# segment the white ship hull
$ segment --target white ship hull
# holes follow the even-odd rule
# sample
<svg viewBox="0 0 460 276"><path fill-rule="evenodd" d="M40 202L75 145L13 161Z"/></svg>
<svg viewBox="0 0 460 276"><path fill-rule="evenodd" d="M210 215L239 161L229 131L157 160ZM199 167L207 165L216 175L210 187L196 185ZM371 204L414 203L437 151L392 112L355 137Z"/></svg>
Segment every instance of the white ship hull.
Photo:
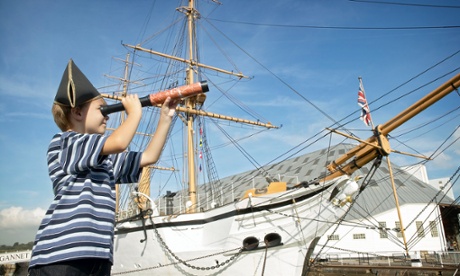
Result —
<svg viewBox="0 0 460 276"><path fill-rule="evenodd" d="M141 220L129 221L117 225L115 240L113 274L158 275L262 275L297 275L301 275L310 244L315 237L319 237L344 215L350 204L344 201L330 200L331 193L338 185L343 192L349 177L341 177L324 186L316 185L258 197L251 197L205 212L172 216L155 216L145 219L145 229ZM334 198L345 198L344 194L340 192Z"/></svg>

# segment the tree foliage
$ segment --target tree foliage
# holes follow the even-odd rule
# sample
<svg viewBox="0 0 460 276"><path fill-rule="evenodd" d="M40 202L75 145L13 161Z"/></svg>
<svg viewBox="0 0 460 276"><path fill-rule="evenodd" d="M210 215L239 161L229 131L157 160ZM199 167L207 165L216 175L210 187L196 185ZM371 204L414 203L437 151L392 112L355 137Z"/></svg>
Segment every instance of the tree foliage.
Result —
<svg viewBox="0 0 460 276"><path fill-rule="evenodd" d="M33 242L25 243L26 244L22 243L15 242L12 246L4 245L0 245L0 252L7 252L16 251L31 250L33 246Z"/></svg>

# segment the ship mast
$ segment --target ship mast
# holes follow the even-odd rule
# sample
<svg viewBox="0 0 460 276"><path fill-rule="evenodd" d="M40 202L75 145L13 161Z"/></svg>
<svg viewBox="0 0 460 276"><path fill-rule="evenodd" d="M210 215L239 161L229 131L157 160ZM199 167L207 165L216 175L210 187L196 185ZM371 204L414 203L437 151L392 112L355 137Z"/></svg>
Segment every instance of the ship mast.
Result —
<svg viewBox="0 0 460 276"><path fill-rule="evenodd" d="M271 124L270 122L265 123L258 121L253 121L204 111L197 108L204 103L206 97L203 93L193 97L186 98L184 102L184 106L178 106L175 111L184 115L183 121L186 126L186 131L185 136L187 148L185 154L187 160L188 198L186 213L192 213L197 212L197 186L196 165L195 158L196 152L194 140L195 129L194 122L196 115L202 116L262 127L269 129L279 127ZM140 51L180 62L186 65L186 85L191 84L200 80L195 80L196 75L201 68L232 76L240 79L245 78L250 78L239 72L230 71L198 62L196 43L195 34L196 36L196 27L195 22L200 16L199 12L195 9L195 0L189 0L188 6L177 7L177 11L184 13L187 20L187 35L188 47L187 51L188 57L180 57L160 52L145 48L140 45L121 44L124 46L132 49L135 51ZM120 100L117 96L103 95L111 99Z"/></svg>
<svg viewBox="0 0 460 276"><path fill-rule="evenodd" d="M128 80L129 64L130 54L128 53L125 60L124 59L125 65L124 72L124 76L121 80L123 83L123 89L121 95L121 97L125 97L127 95L128 91L128 87L129 79ZM120 192L119 187L119 185L115 185L116 201L116 209L115 211L117 215L119 212L119 204L120 206L119 197ZM120 115L120 122L124 121L126 117L126 112L122 111Z"/></svg>
<svg viewBox="0 0 460 276"><path fill-rule="evenodd" d="M197 196L196 191L195 156L194 141L193 137L194 127L194 116L191 114L187 114L187 149L188 171L188 186L189 202L186 203L188 213L196 213ZM189 59L186 82L188 84L192 84L194 81L194 70L193 66L195 59L195 46L194 42L195 26L195 18L198 14L194 6L195 5L194 0L189 0L189 5L186 10L188 25L188 33ZM193 97L186 99L185 104L186 108L195 109L197 97Z"/></svg>

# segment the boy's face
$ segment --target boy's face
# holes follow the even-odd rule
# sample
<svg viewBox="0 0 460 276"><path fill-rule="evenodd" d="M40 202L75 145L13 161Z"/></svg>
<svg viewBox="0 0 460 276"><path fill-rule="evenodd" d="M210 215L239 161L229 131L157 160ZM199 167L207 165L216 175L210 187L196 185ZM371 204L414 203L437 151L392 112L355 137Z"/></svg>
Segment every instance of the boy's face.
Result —
<svg viewBox="0 0 460 276"><path fill-rule="evenodd" d="M105 106L107 104L103 98L99 98L88 103L84 106L82 110L82 114L84 114L84 123L85 133L94 134L104 134L106 130L107 124L109 117L107 116L103 116L100 110L101 106Z"/></svg>

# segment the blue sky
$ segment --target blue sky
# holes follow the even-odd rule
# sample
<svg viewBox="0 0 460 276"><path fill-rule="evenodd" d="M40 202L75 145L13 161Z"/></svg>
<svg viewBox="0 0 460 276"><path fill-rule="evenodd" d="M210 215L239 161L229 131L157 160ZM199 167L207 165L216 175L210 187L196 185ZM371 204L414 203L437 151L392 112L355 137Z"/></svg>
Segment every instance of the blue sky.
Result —
<svg viewBox="0 0 460 276"><path fill-rule="evenodd" d="M222 6L209 6L209 1L203 1L202 16L228 36L245 51L233 50L229 52L243 73L254 76L252 88L236 96L274 124L283 126L279 132L266 134L263 144L259 140L246 142L263 164L332 123L305 103L299 96L280 81L286 82L297 92L312 101L334 119L338 120L353 112L358 118L359 110L356 100L358 76L362 76L368 99L371 102L443 60L448 59L402 88L371 105L374 122L382 123L454 75L459 73L460 54L456 54L460 49L460 28L396 29L403 27L421 27L460 26L458 1L434 1L422 0L410 2L424 5L412 6L341 0L303 0L269 1L222 0ZM124 57L126 50L121 46L121 42L136 44L159 28L166 26L180 1L113 0L89 1L18 0L14 1L0 1L0 62L0 233L0 244L32 241L40 220L52 199L51 185L48 178L45 153L50 139L58 130L52 119L50 111L54 96L67 61L72 58L97 88L108 84L104 74L109 73L114 57ZM446 116L445 123L421 138L410 137L410 145L425 154L430 154L454 129L460 120L458 110ZM450 177L459 164L460 147L458 141L428 166L429 178ZM453 93L415 120L412 128L460 106L460 95ZM227 157L221 177L244 171L247 164ZM386 103L445 74L443 78L390 105ZM357 130L355 134L362 138L368 137L365 126L358 119L347 127ZM408 165L416 161L393 155L391 160L399 165ZM460 136L458 130L449 141L453 141ZM205 56L207 62L213 66L213 59ZM457 7L433 7L432 4ZM459 187L455 187L456 196L460 191ZM401 151L411 151L401 146ZM212 45L204 45L206 51ZM269 68L272 74L262 67Z"/></svg>

